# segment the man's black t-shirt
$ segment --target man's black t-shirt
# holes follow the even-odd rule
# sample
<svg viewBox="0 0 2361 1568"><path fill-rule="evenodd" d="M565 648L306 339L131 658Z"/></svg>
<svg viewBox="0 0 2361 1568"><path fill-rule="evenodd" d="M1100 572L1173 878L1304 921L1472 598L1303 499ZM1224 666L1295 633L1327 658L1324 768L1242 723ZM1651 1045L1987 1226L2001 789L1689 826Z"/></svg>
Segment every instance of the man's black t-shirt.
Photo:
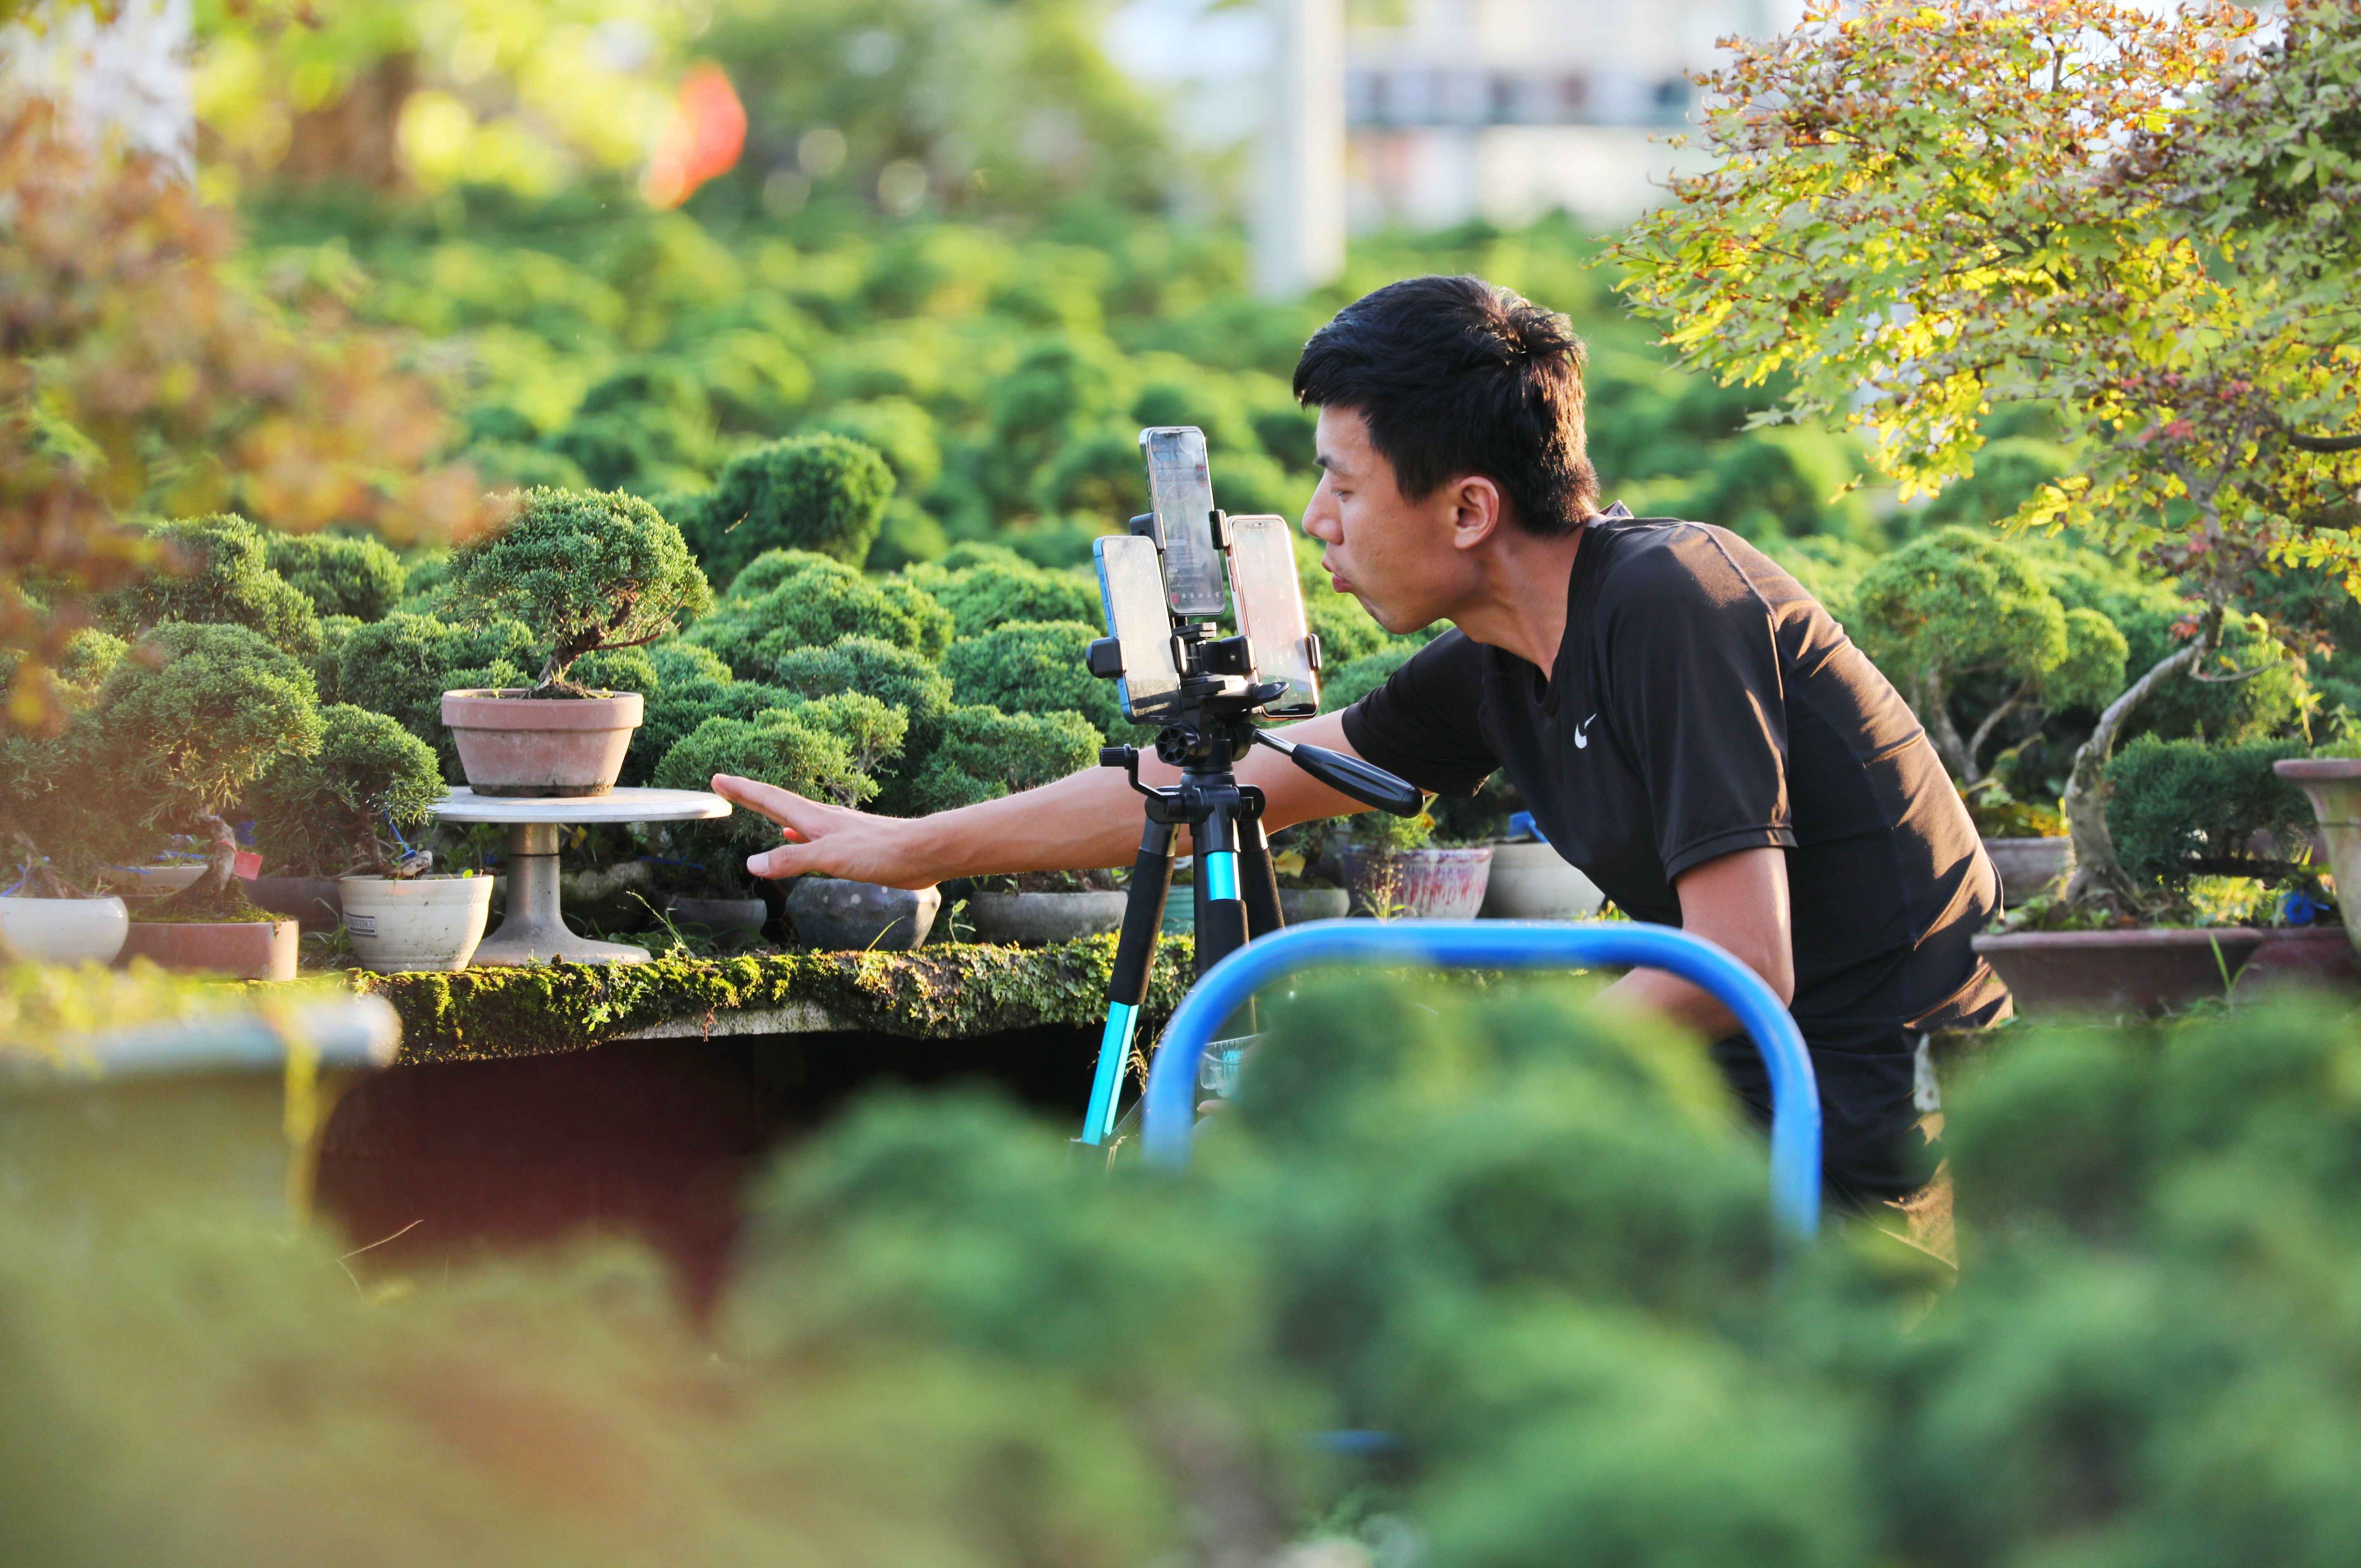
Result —
<svg viewBox="0 0 2361 1568"><path fill-rule="evenodd" d="M1828 1053L1907 1058L1913 1031L1992 1023L2007 1013L2007 993L1971 951L1971 938L1998 909L1998 880L1944 768L1908 707L1814 598L1768 558L1727 530L1675 520L1632 519L1620 510L1587 523L1571 576L1567 630L1549 678L1525 661L1451 630L1430 644L1342 718L1347 740L1363 757L1433 793L1466 795L1503 768L1551 843L1633 918L1678 925L1674 881L1696 865L1738 850L1773 846L1786 850L1796 983L1791 1009L1817 1059ZM1845 1103L1848 1063L1822 1061L1833 1179L1848 1122L1872 1145L1908 1122L1907 1062L1877 1067L1876 1105Z"/></svg>

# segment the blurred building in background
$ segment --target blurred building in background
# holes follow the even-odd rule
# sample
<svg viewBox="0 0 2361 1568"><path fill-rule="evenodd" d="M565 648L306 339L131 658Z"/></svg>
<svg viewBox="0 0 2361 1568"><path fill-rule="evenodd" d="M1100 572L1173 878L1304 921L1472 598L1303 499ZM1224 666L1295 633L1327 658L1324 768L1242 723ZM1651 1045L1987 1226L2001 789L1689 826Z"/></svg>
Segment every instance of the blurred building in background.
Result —
<svg viewBox="0 0 2361 1568"><path fill-rule="evenodd" d="M1719 38L1784 30L1801 14L1794 0L1405 0L1347 7L1342 0L1267 0L1258 7L1206 7L1201 0L1131 0L1110 26L1109 51L1130 71L1172 93L1183 137L1204 148L1246 142L1256 151L1259 204L1299 210L1314 229L1328 222L1328 208L1350 230L1443 228L1475 217L1512 225L1556 210L1604 227L1645 210L1685 155L1665 139L1688 128L1695 93L1688 75L1713 64ZM1336 248L1319 237L1276 237L1268 215L1258 226L1258 247L1318 257ZM1331 121L1342 131L1327 149L1319 131ZM1316 263L1296 280L1320 280Z"/></svg>

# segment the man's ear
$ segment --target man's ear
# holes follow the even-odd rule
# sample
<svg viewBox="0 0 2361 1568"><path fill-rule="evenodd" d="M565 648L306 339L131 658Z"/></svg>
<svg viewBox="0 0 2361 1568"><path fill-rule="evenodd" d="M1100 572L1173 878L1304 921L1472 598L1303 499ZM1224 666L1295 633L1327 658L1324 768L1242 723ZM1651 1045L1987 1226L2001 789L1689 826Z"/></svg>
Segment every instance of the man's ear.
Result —
<svg viewBox="0 0 2361 1568"><path fill-rule="evenodd" d="M1444 488L1453 507L1451 539L1454 547L1465 550L1477 548L1497 536L1508 524L1507 511L1510 503L1496 481L1486 476L1466 476L1449 482Z"/></svg>

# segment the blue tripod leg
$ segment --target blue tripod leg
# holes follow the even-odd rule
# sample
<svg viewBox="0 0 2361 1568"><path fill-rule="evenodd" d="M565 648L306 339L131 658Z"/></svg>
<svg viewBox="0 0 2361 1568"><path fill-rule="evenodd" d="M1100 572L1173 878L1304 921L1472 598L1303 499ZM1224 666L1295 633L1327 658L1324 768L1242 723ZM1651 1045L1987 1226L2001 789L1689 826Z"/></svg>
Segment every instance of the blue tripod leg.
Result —
<svg viewBox="0 0 2361 1568"><path fill-rule="evenodd" d="M1166 900L1173 873L1174 828L1150 819L1146 828L1135 862L1109 989L1109 1006L1081 1141L1093 1146L1104 1145L1115 1125L1125 1073L1134 1043L1139 1009L1146 1000Z"/></svg>

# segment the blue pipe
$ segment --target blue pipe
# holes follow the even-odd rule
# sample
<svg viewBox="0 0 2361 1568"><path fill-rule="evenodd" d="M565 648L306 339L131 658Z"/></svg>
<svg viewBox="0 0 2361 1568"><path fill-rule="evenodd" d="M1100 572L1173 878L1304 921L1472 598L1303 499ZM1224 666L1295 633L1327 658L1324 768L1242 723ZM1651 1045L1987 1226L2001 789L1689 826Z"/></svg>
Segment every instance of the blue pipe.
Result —
<svg viewBox="0 0 2361 1568"><path fill-rule="evenodd" d="M1261 987L1293 970L1322 963L1390 963L1466 968L1528 969L1608 966L1660 969L1699 986L1728 1006L1763 1055L1772 1091L1771 1182L1773 1217L1798 1237L1816 1234L1819 1210L1822 1122L1813 1066L1795 1020L1763 980L1718 946L1673 927L1630 922L1576 924L1497 921L1467 922L1325 920L1295 927L1258 938L1221 960L1186 994L1163 1032L1143 1101L1147 1158L1169 1168L1185 1165L1190 1153L1201 1060L1215 1030Z"/></svg>

